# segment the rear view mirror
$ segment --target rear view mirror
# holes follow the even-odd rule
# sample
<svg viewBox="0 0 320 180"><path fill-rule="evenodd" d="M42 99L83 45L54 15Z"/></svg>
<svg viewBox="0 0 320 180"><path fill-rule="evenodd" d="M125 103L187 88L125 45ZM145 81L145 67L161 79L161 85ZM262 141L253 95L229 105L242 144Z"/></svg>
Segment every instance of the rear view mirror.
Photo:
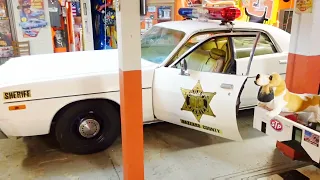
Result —
<svg viewBox="0 0 320 180"><path fill-rule="evenodd" d="M183 59L181 62L181 71L180 75L187 76L189 76L187 65L187 63L186 59Z"/></svg>

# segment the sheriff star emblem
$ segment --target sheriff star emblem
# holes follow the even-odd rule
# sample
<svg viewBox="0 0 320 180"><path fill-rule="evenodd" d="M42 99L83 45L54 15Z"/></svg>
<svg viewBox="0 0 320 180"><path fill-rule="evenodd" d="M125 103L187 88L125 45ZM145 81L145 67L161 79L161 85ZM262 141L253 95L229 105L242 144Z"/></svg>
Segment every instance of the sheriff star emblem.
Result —
<svg viewBox="0 0 320 180"><path fill-rule="evenodd" d="M211 108L210 105L209 105L212 99L216 94L216 92L213 93L209 92L203 92L201 85L199 80L192 90L181 88L181 91L184 97L185 101L181 109L182 110L189 111L193 113L193 114L199 123L203 114L211 116L216 117Z"/></svg>

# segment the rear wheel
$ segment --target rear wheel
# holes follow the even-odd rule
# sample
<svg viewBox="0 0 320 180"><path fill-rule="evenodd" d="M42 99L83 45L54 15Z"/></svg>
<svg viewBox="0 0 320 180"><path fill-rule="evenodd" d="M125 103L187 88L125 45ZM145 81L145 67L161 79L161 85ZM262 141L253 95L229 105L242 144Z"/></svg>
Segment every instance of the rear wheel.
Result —
<svg viewBox="0 0 320 180"><path fill-rule="evenodd" d="M120 114L117 109L113 105L106 101L100 100L90 100L76 103L61 113L57 120L55 131L56 138L60 145L62 149L68 152L79 154L86 154L95 153L107 149L116 139L120 134L121 127L120 120Z"/></svg>

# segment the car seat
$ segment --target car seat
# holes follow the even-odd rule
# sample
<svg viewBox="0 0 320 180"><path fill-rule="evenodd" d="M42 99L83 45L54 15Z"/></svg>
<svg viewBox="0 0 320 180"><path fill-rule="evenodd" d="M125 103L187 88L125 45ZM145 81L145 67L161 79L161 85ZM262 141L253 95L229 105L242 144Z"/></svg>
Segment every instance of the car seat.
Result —
<svg viewBox="0 0 320 180"><path fill-rule="evenodd" d="M212 49L216 49L224 51L225 59L226 63L230 62L230 50L228 47L228 39L226 38L220 38L219 41L210 41L205 43L198 48L190 54L185 58L187 62L188 66L188 70L189 69L197 71L202 71L202 68L205 72L205 69L209 69L211 68L209 67L213 65L212 63L214 62L207 62L209 58L211 58L210 54L209 54L212 50L214 51L218 51ZM177 54L177 57L179 57L195 44L185 44ZM179 65L176 67L180 67ZM202 67L205 66L207 67ZM225 66L224 69L225 71Z"/></svg>
<svg viewBox="0 0 320 180"><path fill-rule="evenodd" d="M225 53L225 64L222 72L219 73L225 73L227 71L231 64L231 49L229 47L229 43L228 38L219 38L221 39L217 39L219 40L214 42L217 42L214 44L217 44L210 49L217 48L224 51Z"/></svg>
<svg viewBox="0 0 320 180"><path fill-rule="evenodd" d="M200 71L202 66L207 60L209 56L209 52L212 48L216 47L215 42L214 42L211 41L204 44L186 57L186 60L188 64L188 69L197 70L195 71ZM175 58L176 59L181 56L193 46L196 44L190 43L186 43L177 54Z"/></svg>
<svg viewBox="0 0 320 180"><path fill-rule="evenodd" d="M190 54L185 58L187 62L188 68L189 69L197 71L201 71L202 67L206 62L207 61L209 56L209 52L207 51L205 51L200 48L198 48Z"/></svg>
<svg viewBox="0 0 320 180"><path fill-rule="evenodd" d="M203 65L201 69L202 72L214 72L215 67L216 69L217 64L217 60L215 59L213 59L213 54L223 57L225 60L226 54L226 52L224 50L216 48L214 48L209 52L209 56L207 60ZM217 72L217 73L221 73L222 71L221 72Z"/></svg>
<svg viewBox="0 0 320 180"><path fill-rule="evenodd" d="M210 53L212 49L217 49L217 45L218 46L220 45L215 41L210 41L205 43L199 48L198 48L193 52L186 57L186 60L188 65L188 69L194 70L197 71L203 71L203 67L205 66L209 66L204 68L210 68L211 62L208 65L208 59L210 59L215 60L211 58Z"/></svg>

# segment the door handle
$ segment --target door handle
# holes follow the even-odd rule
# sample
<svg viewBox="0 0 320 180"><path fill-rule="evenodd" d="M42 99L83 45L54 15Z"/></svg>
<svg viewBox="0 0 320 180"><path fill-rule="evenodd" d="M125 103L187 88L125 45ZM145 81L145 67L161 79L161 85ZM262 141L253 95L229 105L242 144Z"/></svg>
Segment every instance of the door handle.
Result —
<svg viewBox="0 0 320 180"><path fill-rule="evenodd" d="M234 85L233 87L233 84L228 84L222 83L220 87L224 89L233 89Z"/></svg>
<svg viewBox="0 0 320 180"><path fill-rule="evenodd" d="M84 15L87 15L87 8L86 3L83 3L84 13Z"/></svg>
<svg viewBox="0 0 320 180"><path fill-rule="evenodd" d="M287 64L287 60L279 60L279 64Z"/></svg>

